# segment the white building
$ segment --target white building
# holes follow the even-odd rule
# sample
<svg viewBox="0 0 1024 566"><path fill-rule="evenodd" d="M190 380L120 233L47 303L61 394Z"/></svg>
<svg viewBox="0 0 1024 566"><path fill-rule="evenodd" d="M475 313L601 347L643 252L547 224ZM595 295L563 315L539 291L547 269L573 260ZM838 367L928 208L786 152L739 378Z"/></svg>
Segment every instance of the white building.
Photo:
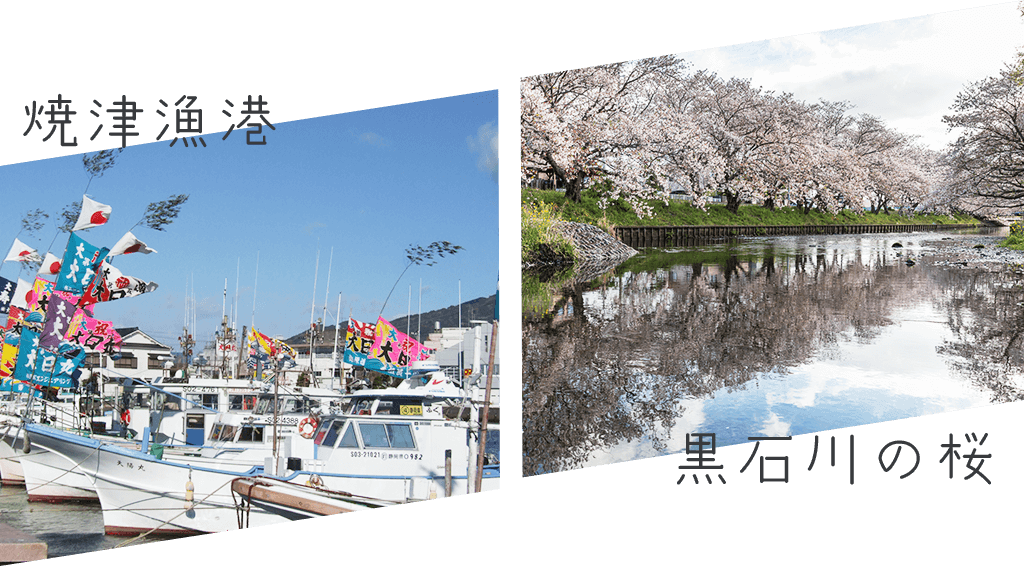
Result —
<svg viewBox="0 0 1024 566"><path fill-rule="evenodd" d="M492 343L493 324L485 321L471 321L472 327L436 329L424 342L424 346L435 350L434 359L448 377L455 379L460 375L469 374L473 380L486 378ZM500 374L500 357L497 343L495 343L494 369L493 374L495 378ZM498 387L496 378L493 386Z"/></svg>
<svg viewBox="0 0 1024 566"><path fill-rule="evenodd" d="M115 329L122 339L121 350L119 360L102 353L88 353L82 366L100 374L107 381L124 377L129 377L150 382L166 373L165 363L173 360L170 347L161 343L136 327Z"/></svg>

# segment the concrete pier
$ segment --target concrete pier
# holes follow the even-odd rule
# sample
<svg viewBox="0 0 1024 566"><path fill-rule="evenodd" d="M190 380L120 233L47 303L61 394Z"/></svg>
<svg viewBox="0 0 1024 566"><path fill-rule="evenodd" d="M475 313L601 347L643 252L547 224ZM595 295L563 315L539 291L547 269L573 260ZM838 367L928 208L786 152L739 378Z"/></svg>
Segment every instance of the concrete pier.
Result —
<svg viewBox="0 0 1024 566"><path fill-rule="evenodd" d="M0 522L0 564L9 563L17 563L38 560L47 559L47 544L33 536Z"/></svg>

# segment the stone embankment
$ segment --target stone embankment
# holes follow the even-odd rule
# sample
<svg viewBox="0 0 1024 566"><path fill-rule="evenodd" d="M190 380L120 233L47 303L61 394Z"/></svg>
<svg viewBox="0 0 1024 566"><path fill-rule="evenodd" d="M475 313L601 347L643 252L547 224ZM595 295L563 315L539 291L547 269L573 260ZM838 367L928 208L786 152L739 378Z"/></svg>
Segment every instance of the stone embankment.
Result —
<svg viewBox="0 0 1024 566"><path fill-rule="evenodd" d="M577 259L580 263L593 263L598 264L619 263L639 253L597 227L592 225L575 222L559 222L553 227L571 241L576 251Z"/></svg>

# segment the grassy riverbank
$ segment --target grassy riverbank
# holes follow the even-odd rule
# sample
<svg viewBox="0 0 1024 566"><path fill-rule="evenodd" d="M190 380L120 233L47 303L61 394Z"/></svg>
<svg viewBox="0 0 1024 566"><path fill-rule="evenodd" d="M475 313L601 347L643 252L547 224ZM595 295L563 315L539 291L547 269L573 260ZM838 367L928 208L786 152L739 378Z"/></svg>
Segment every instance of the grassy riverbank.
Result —
<svg viewBox="0 0 1024 566"><path fill-rule="evenodd" d="M814 210L807 212L794 208L778 208L774 210L752 205L741 206L736 214L731 212L722 205L713 204L702 210L682 200L670 200L668 204L658 201L652 202L653 214L640 219L630 206L621 201L613 202L604 210L598 206L599 194L595 191L585 191L579 203L567 201L564 193L547 190L523 189L521 202L522 234L521 262L526 263L552 263L558 261L571 262L574 255L572 245L555 230L550 229L559 220L592 224L610 233L615 226L751 226L852 225L933 224L981 224L976 218L962 214L953 216L932 214L858 213L848 210L833 215ZM1024 230L1009 247L1020 246L1014 249L1024 249Z"/></svg>
<svg viewBox="0 0 1024 566"><path fill-rule="evenodd" d="M1024 250L1024 221L1016 221L1010 228L1010 235L998 245L998 246L1016 250Z"/></svg>

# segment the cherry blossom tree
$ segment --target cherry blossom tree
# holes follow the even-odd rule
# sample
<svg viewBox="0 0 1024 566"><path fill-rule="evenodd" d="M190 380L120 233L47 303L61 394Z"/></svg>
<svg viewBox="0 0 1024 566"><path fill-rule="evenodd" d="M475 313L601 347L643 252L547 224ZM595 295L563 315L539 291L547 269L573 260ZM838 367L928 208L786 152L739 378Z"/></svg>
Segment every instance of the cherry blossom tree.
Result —
<svg viewBox="0 0 1024 566"><path fill-rule="evenodd" d="M525 78L521 84L521 127L522 177L527 183L541 175L565 187L567 199L579 201L584 188L600 184L608 188L602 202L622 198L642 216L650 212L649 200L667 198L663 182L671 176L682 178L680 171L685 166L710 162L710 146L699 146L694 150L688 149L686 140L698 131L686 116L666 104L667 97L684 77L686 63L672 55L625 63L619 63Z"/></svg>
<svg viewBox="0 0 1024 566"><path fill-rule="evenodd" d="M866 203L874 210L912 209L922 203L935 201L927 196L942 181L935 154L915 145L914 138L891 129L879 117L851 114L851 103L822 101L812 104L797 99L790 93L777 93L753 87L749 79L725 79L705 70L688 75L685 61L668 56L529 77L521 81L522 177L525 185L540 179L565 189L567 198L578 202L585 187L599 187L602 191L601 206L621 198L641 216L651 213L654 200L668 201L669 190L687 190L696 206L705 207L707 197L717 192L725 196L727 209L736 213L741 202L749 201L773 208L780 204L835 213L847 207L860 212Z"/></svg>
<svg viewBox="0 0 1024 566"><path fill-rule="evenodd" d="M973 207L987 206L996 208L1019 207L1024 203L1024 85L1015 79L1013 69L1007 68L996 77L992 77L970 84L959 94L951 107L952 113L942 118L950 130L960 129L960 136L948 149L948 163L952 170L951 189Z"/></svg>

